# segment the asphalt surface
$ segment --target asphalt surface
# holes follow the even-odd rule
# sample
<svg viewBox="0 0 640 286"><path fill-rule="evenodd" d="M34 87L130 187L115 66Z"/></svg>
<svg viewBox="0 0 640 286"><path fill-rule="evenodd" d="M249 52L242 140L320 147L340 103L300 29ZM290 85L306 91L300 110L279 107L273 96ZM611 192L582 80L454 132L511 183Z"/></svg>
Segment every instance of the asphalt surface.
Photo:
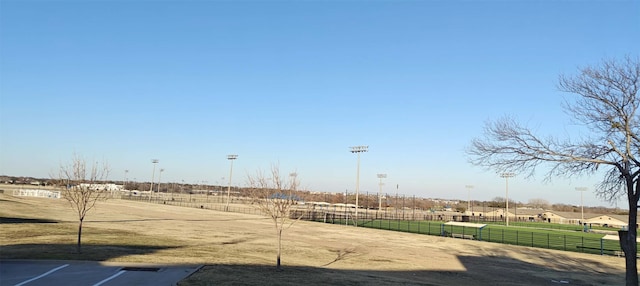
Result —
<svg viewBox="0 0 640 286"><path fill-rule="evenodd" d="M175 285L180 281L199 269L203 265L163 265L131 263L81 261L52 261L30 260L0 260L0 286L20 286L24 285L33 286L51 286L55 285L78 286L103 286L126 285L150 286Z"/></svg>

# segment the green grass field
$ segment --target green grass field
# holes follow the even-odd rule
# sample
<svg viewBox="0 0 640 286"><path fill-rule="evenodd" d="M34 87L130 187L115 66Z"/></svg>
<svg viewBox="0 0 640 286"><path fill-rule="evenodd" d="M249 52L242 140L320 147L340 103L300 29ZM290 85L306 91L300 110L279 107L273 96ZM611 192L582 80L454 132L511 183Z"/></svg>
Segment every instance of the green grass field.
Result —
<svg viewBox="0 0 640 286"><path fill-rule="evenodd" d="M439 236L444 235L448 236L452 234L461 235L479 240L498 243L577 252L596 254L618 255L621 251L618 241L610 240L602 240L603 234L582 232L580 226L528 222L513 224L508 227L500 224L488 224L481 230L477 228L446 225L441 221L418 221L396 220L370 220L359 222L359 226L386 230L416 233ZM345 224L345 220L337 220L332 223Z"/></svg>

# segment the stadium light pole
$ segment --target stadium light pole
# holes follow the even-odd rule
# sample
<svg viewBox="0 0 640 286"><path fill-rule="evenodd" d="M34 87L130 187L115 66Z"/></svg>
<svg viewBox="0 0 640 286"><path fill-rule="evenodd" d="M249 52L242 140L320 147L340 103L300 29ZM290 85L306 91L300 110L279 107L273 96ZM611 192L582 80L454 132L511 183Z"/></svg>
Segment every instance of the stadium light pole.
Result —
<svg viewBox="0 0 640 286"><path fill-rule="evenodd" d="M581 223L584 223L584 212L583 197L583 193L588 189L585 187L576 187L575 190L580 192L581 194Z"/></svg>
<svg viewBox="0 0 640 286"><path fill-rule="evenodd" d="M475 187L472 185L465 185L466 190L467 188L468 194L468 204L467 211L471 212L470 195L471 188L472 189Z"/></svg>
<svg viewBox="0 0 640 286"><path fill-rule="evenodd" d="M379 204L378 211L382 210L381 209L381 198L382 188L384 184L382 181L385 178L387 178L387 174L377 174L377 176L380 180L379 185L379 189L378 198Z"/></svg>
<svg viewBox="0 0 640 286"><path fill-rule="evenodd" d="M125 196L125 192L127 189L126 187L128 183L128 176L129 170L127 169L125 169L125 182L123 186L123 191L121 195L121 198L124 194ZM129 192L129 196L131 196L131 192Z"/></svg>
<svg viewBox="0 0 640 286"><path fill-rule="evenodd" d="M230 197L230 190L232 179L233 162L236 158L237 160L238 155L227 155L227 158L230 162L230 173L228 186L227 191L227 200L225 208L225 211L229 211Z"/></svg>
<svg viewBox="0 0 640 286"><path fill-rule="evenodd" d="M511 172L505 172L500 174L501 178L505 178L506 186L506 208L505 217L506 225L508 228L509 224L509 219L508 215L509 207L508 188L508 179L515 176L515 174Z"/></svg>
<svg viewBox="0 0 640 286"><path fill-rule="evenodd" d="M357 158L357 167L356 188L356 198L355 219L356 223L355 226L357 227L358 214L359 202L358 204L359 190L359 185L360 165L360 153L369 151L368 150L368 146L354 146L349 148L351 148L351 153L355 153L358 155Z"/></svg>
<svg viewBox="0 0 640 286"><path fill-rule="evenodd" d="M128 176L129 170L127 169L124 170L125 174L125 181L123 186L123 190L126 190L126 185L128 182Z"/></svg>
<svg viewBox="0 0 640 286"><path fill-rule="evenodd" d="M291 183L289 190L289 197L288 199L289 201L293 201L293 192L296 191L297 191L297 173L295 172L293 172L289 174L290 178L290 185Z"/></svg>
<svg viewBox="0 0 640 286"><path fill-rule="evenodd" d="M394 203L395 215L397 218L398 216L398 204L399 188L399 184L396 184L396 194Z"/></svg>
<svg viewBox="0 0 640 286"><path fill-rule="evenodd" d="M129 170L127 169L125 169L124 172L125 176L124 174L124 182L121 195L121 197L120 195L121 199L124 194L124 191L126 191L126 186L128 182L128 174Z"/></svg>
<svg viewBox="0 0 640 286"><path fill-rule="evenodd" d="M157 192L159 195L161 183L161 176L165 169L163 168L162 167L159 171L159 177L157 189Z"/></svg>
<svg viewBox="0 0 640 286"><path fill-rule="evenodd" d="M153 191L153 184L155 176L155 169L158 162L159 164L159 160L157 159L152 159L151 161L153 165L152 177L151 181L149 197L149 202L151 202L151 199Z"/></svg>

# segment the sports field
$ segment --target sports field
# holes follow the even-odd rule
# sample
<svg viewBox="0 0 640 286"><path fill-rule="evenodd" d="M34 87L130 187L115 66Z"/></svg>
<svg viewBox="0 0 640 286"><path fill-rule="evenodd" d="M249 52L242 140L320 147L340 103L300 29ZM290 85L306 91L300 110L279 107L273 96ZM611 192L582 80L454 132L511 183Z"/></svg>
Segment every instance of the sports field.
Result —
<svg viewBox="0 0 640 286"><path fill-rule="evenodd" d="M84 254L74 255L77 223L73 212L65 200L19 197L0 195L0 213L2 228L0 235L0 252L2 259L33 258L166 263L181 264L207 264L202 270L184 281L179 285L368 285L372 284L399 285L624 285L624 258L577 253L459 239L348 226L299 221L285 232L283 240L283 272L275 272L275 232L270 220L260 216L121 200L112 200L99 204L97 209L89 214L84 225Z"/></svg>

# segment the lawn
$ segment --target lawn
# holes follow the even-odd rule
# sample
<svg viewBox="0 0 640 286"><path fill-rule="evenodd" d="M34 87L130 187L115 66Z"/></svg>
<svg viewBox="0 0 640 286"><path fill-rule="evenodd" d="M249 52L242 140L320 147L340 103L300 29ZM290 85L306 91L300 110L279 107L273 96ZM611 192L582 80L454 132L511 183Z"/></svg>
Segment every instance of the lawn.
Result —
<svg viewBox="0 0 640 286"><path fill-rule="evenodd" d="M272 221L262 216L124 200L110 200L99 204L88 216L85 222L83 254L74 254L77 222L73 212L64 200L18 197L0 194L0 252L3 259L59 259L206 265L179 285L324 285L328 284L357 285L383 284L388 285L540 285L566 280L575 285L619 285L624 283L624 258L491 243L404 232L388 231L368 228L299 221L286 231L283 238L283 272L275 272L276 239ZM422 223L415 225L422 230L439 227Z"/></svg>
<svg viewBox="0 0 640 286"><path fill-rule="evenodd" d="M595 254L601 254L601 249L604 254L617 255L620 250L619 241L607 240L601 240L603 234L584 232L577 230L571 230L546 223L528 223L524 226L518 225L509 227L497 224L488 224L481 229L471 227L451 226L443 226L443 221L413 221L391 220L371 220L360 223L361 226L388 230L433 235L443 235L443 232L450 234L460 234L474 237L474 239L491 242L567 251L581 252ZM338 221L339 225L345 221Z"/></svg>

